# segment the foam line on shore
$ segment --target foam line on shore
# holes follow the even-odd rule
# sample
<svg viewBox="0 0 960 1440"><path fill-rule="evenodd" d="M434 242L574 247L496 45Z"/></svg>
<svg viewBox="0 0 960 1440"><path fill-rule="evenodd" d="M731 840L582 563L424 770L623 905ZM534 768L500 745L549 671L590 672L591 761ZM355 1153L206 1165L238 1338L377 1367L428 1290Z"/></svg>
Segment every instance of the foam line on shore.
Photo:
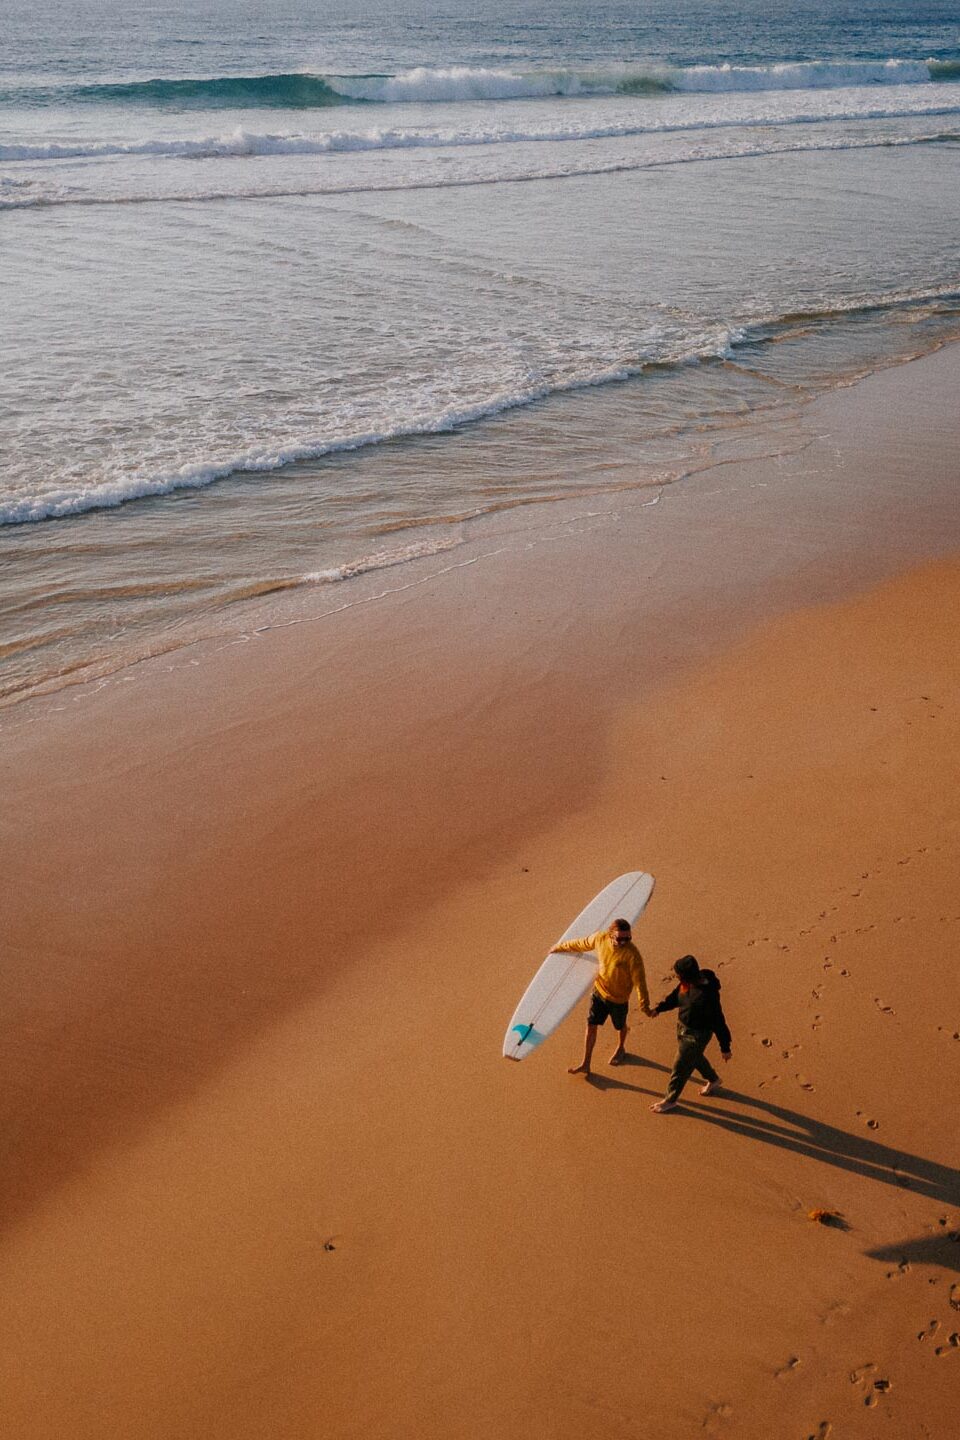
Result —
<svg viewBox="0 0 960 1440"><path fill-rule="evenodd" d="M952 300L960 294L953 286L925 290L850 297L849 301L814 310L779 315L757 316L742 324L721 324L711 330L653 336L645 353L638 353L633 361L587 369L574 376L536 380L523 389L466 404L453 404L413 422L401 420L364 433L296 438L210 460L198 460L154 473L120 476L82 488L60 486L24 494L10 493L0 501L0 526L30 524L112 508L134 501L167 495L180 490L201 489L234 475L275 471L297 463L376 446L392 440L447 433L556 396L641 378L645 373L661 372L717 360L733 361L741 347L764 344L795 327Z"/></svg>
<svg viewBox="0 0 960 1440"><path fill-rule="evenodd" d="M929 101L923 98L909 105L892 106L868 101L838 106L822 113L800 109L764 115L697 116L686 120L658 120L654 115L629 123L562 126L429 129L397 127L331 131L313 135L296 132L277 133L250 131L240 126L220 136L162 138L27 142L8 141L0 145L0 162L13 163L143 156L189 159L226 159L287 156L315 156L409 149L436 149L572 143L603 139L624 139L732 129L781 128L791 125L943 117L960 113L960 102L946 103L940 97ZM915 137L903 136L906 143Z"/></svg>

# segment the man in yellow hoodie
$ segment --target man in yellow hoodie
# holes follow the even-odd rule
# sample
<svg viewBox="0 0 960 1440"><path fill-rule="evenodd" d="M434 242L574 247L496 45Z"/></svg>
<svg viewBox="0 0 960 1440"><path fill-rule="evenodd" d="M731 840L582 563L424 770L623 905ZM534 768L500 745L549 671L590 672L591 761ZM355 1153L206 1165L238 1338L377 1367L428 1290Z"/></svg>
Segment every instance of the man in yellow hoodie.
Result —
<svg viewBox="0 0 960 1440"><path fill-rule="evenodd" d="M562 942L553 947L554 953L596 953L598 960L598 970L588 1014L583 1061L570 1069L568 1073L590 1075L592 1056L599 1029L609 1016L619 1035L618 1044L610 1060L612 1066L623 1062L628 1029L627 1016L629 999L633 989L637 988L643 1013L650 1015L649 996L642 957L632 941L630 922L616 918L609 928L587 937Z"/></svg>

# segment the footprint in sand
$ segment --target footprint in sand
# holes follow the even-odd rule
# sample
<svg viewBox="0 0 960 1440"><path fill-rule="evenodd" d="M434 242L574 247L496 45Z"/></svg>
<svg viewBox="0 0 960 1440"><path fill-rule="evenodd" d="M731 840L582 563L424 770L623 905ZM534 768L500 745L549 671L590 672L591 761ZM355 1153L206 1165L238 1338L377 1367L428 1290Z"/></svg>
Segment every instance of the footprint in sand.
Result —
<svg viewBox="0 0 960 1440"><path fill-rule="evenodd" d="M841 1320L850 1313L850 1305L846 1302L842 1300L837 1300L832 1303L824 1314L819 1317L822 1324L829 1326Z"/></svg>
<svg viewBox="0 0 960 1440"><path fill-rule="evenodd" d="M800 1364L800 1358L791 1355L782 1367L774 1372L775 1378L780 1379L792 1374L797 1370Z"/></svg>
<svg viewBox="0 0 960 1440"><path fill-rule="evenodd" d="M831 1434L833 1429L832 1424L829 1420L822 1420L819 1425L816 1431L809 1434L805 1440L826 1440Z"/></svg>
<svg viewBox="0 0 960 1440"><path fill-rule="evenodd" d="M798 1074L795 1078L802 1089L808 1092L816 1091L813 1083L808 1080L802 1075Z"/></svg>
<svg viewBox="0 0 960 1440"><path fill-rule="evenodd" d="M956 1283L952 1285L949 1296L949 1303L953 1309L960 1311L960 1283Z"/></svg>
<svg viewBox="0 0 960 1440"><path fill-rule="evenodd" d="M872 1362L868 1362L863 1365L851 1371L849 1377L851 1384L858 1385L862 1385L871 1373L876 1372L877 1366Z"/></svg>
<svg viewBox="0 0 960 1440"><path fill-rule="evenodd" d="M891 1015L896 1014L892 1007L886 1005L877 997L873 997L874 1003L883 1014Z"/></svg>
<svg viewBox="0 0 960 1440"><path fill-rule="evenodd" d="M857 1118L861 1119L868 1128L875 1130L880 1128L878 1121L872 1118L867 1118L862 1111L857 1110L856 1114Z"/></svg>
<svg viewBox="0 0 960 1440"><path fill-rule="evenodd" d="M934 1336L940 1329L940 1321L934 1318L929 1322L928 1326L917 1334L917 1340L922 1342L927 1338Z"/></svg>
<svg viewBox="0 0 960 1440"><path fill-rule="evenodd" d="M864 1402L865 1406L869 1408L876 1406L881 1395L887 1392L892 1388L890 1380L884 1379L878 1379L873 1382L873 1388L867 1395Z"/></svg>
<svg viewBox="0 0 960 1440"><path fill-rule="evenodd" d="M949 1335L948 1340L946 1345L936 1347L935 1352L937 1356L945 1356L960 1348L960 1333L954 1332Z"/></svg>
<svg viewBox="0 0 960 1440"><path fill-rule="evenodd" d="M723 1401L711 1404L702 1423L702 1428L707 1428L713 1422L727 1420L732 1414L732 1407Z"/></svg>

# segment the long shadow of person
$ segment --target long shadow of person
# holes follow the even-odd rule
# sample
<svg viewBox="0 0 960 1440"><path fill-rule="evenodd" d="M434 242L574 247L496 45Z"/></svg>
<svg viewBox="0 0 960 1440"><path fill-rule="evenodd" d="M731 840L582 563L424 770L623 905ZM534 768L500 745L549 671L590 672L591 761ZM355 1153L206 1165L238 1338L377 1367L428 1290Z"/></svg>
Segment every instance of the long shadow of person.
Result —
<svg viewBox="0 0 960 1440"><path fill-rule="evenodd" d="M686 1115L746 1137L784 1149L884 1184L907 1189L950 1206L960 1205L960 1171L938 1163L845 1131L766 1100L724 1088L720 1105L715 1099L708 1104L687 1103L675 1112L676 1116ZM735 1102L750 1107L749 1111L720 1108L725 1103Z"/></svg>
<svg viewBox="0 0 960 1440"><path fill-rule="evenodd" d="M668 1067L633 1052L627 1052L613 1074L594 1071L587 1077L591 1087L597 1091L618 1090L627 1090L644 1095L654 1096L659 1094L659 1090L652 1090L640 1084L634 1084L624 1078L624 1073L627 1068L647 1068L669 1074Z"/></svg>
<svg viewBox="0 0 960 1440"><path fill-rule="evenodd" d="M904 1262L929 1266L936 1265L960 1273L960 1230L941 1230L940 1232L870 1249L865 1252L867 1256L876 1260L900 1264ZM950 1305L960 1311L960 1293L951 1296ZM954 1285L953 1290L958 1292L958 1287Z"/></svg>

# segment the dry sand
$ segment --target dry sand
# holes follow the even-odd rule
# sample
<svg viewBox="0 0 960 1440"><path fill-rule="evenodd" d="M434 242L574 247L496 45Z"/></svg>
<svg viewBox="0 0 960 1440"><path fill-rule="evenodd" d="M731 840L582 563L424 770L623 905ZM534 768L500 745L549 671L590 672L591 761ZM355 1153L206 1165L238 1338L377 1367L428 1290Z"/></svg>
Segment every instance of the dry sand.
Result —
<svg viewBox="0 0 960 1440"><path fill-rule="evenodd" d="M678 1440L688 1437L950 1440L960 1404L960 1173L957 1160L960 687L960 561L941 558L864 588L922 555L956 548L955 454L940 452L938 484L911 496L911 525L891 536L903 471L859 475L876 504L820 521L835 474L806 502L739 466L725 522L652 542L640 511L558 522L552 538L310 625L16 715L4 730L2 1069L3 1121L0 1433L22 1440L385 1440L399 1437ZM630 1065L611 1072L603 1034L592 1082L564 1073L581 1046L581 1015L521 1067L499 1059L504 1025L534 965L574 912L616 872L639 865L655 871L659 887L637 933L656 995L675 956L691 949L720 973L735 1044L725 1092L661 1118L649 1112L673 1057L673 1022L633 1020ZM898 394L910 415L956 391L957 355L874 380L820 407L821 446L848 474L865 425ZM806 1218L817 1206L839 1213L833 1227ZM681 553L696 581L674 588Z"/></svg>

